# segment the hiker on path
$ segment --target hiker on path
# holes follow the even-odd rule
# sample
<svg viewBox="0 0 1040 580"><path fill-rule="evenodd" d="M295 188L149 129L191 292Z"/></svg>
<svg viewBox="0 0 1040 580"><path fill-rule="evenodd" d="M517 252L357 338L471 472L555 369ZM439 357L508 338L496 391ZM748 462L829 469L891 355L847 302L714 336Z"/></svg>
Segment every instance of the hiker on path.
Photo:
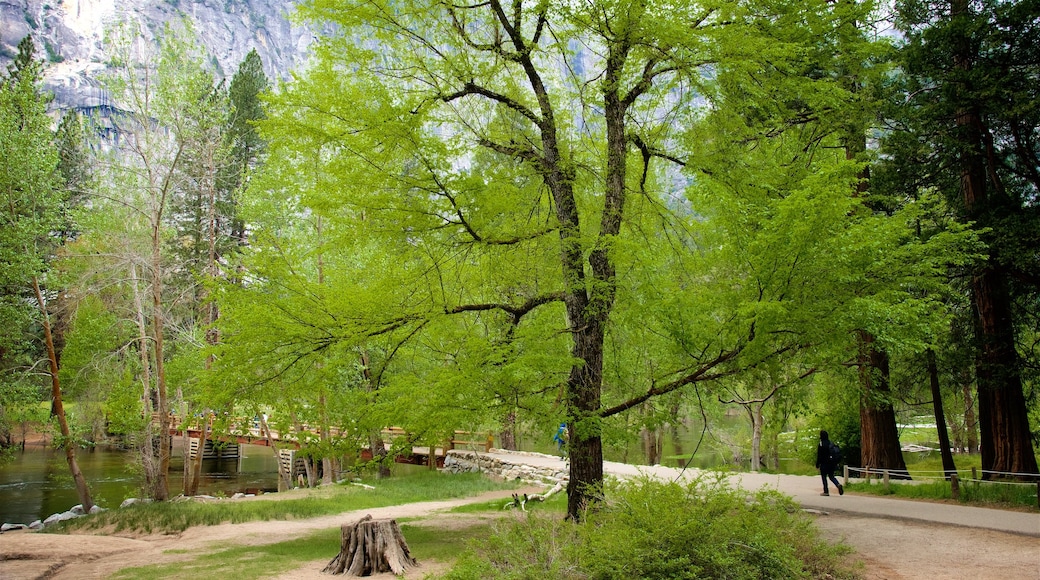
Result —
<svg viewBox="0 0 1040 580"><path fill-rule="evenodd" d="M840 457L841 453L840 448L829 440L829 436L826 430L821 430L819 444L817 450L816 467L819 468L823 485L823 489L822 496L829 496L828 479L837 487L839 495L843 495L844 491L843 486L839 483L834 474L835 469L840 462Z"/></svg>
<svg viewBox="0 0 1040 580"><path fill-rule="evenodd" d="M568 434L566 423L561 422L557 431L552 440L558 445L558 452L563 459L565 456L566 439Z"/></svg>

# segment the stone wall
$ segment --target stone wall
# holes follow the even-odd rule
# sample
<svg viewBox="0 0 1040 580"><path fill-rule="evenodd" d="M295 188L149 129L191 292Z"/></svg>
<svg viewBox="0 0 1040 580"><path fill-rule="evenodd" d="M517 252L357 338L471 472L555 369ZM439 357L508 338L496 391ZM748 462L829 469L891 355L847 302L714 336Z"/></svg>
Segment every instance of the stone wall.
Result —
<svg viewBox="0 0 1040 580"><path fill-rule="evenodd" d="M559 465L551 467L537 467L524 464L524 457L534 455L542 457L552 457L558 461L557 457L528 452L508 452L496 450L497 455L491 456L468 450L449 450L446 455L443 469L453 473L472 472L483 472L507 480L518 480L528 483L540 485L546 484L551 485L568 480L568 468L566 463L559 461ZM506 457L501 456L505 453L516 457L515 462Z"/></svg>

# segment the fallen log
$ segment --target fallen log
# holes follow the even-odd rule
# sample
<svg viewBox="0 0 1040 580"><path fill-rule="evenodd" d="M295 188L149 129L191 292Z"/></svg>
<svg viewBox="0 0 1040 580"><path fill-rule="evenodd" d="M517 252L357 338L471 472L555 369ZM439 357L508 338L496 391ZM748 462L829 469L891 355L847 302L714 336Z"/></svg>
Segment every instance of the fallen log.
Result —
<svg viewBox="0 0 1040 580"><path fill-rule="evenodd" d="M398 525L395 520L373 520L371 515L367 515L359 521L341 526L341 546L340 551L321 572L329 574L343 574L355 576L369 576L390 571L396 575L402 575L406 569L418 565L412 556Z"/></svg>

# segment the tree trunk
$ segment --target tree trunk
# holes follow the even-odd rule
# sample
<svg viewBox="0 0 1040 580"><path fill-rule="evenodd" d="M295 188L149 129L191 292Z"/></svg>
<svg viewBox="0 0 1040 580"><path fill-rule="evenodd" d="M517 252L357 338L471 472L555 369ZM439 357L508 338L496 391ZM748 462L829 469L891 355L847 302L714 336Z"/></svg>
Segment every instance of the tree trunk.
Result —
<svg viewBox="0 0 1040 580"><path fill-rule="evenodd" d="M769 460L769 464L774 471L780 471L780 457L778 440L779 430L777 427L770 430L769 438L769 445L767 454Z"/></svg>
<svg viewBox="0 0 1040 580"><path fill-rule="evenodd" d="M392 519L384 520L373 520L371 515L367 515L359 521L341 526L341 546L339 554L321 571L326 574L344 574L356 576L368 576L390 572L398 576L402 576L407 569L419 565L411 553L396 521Z"/></svg>
<svg viewBox="0 0 1040 580"><path fill-rule="evenodd" d="M935 352L929 348L926 352L928 373L932 397L933 407L945 477L949 479L952 474L957 473L952 453L943 406Z"/></svg>
<svg viewBox="0 0 1040 580"><path fill-rule="evenodd" d="M1038 470L1033 448L1019 365L1010 297L1007 286L1008 273L998 256L992 255L972 277L972 299L974 308L976 339L979 349L976 366L983 477L988 478L992 473L1035 474ZM961 152L961 190L967 217L982 227L992 226L992 216L999 210L1000 200L990 194L987 174L996 177L996 166L987 171L986 143L988 131L976 100L980 98L971 84L970 75L978 50L966 33L966 28L954 25L953 66L962 73L959 82L954 84L958 106L955 120ZM951 18L954 22L971 20L969 1L965 0L951 0Z"/></svg>
<svg viewBox="0 0 1040 580"><path fill-rule="evenodd" d="M575 345L574 351L575 359L585 363L572 366L567 385L567 405L570 416L567 427L569 434L568 448L569 458L568 504L567 513L571 519L580 520L590 503L599 499L603 480L603 458L600 419L597 414L601 405L603 329L587 328L583 329L572 321L571 327L580 329L573 333Z"/></svg>
<svg viewBox="0 0 1040 580"><path fill-rule="evenodd" d="M684 447L681 439L678 421L681 420L677 418L678 408L677 404L672 411L673 420L670 424L670 434L673 446L673 452L675 456L680 456L684 454ZM676 460L678 467L682 467L686 461L680 458Z"/></svg>
<svg viewBox="0 0 1040 580"><path fill-rule="evenodd" d="M317 483L314 462L313 458L309 456L304 456L304 466L307 483L307 487L314 487ZM303 424L299 421L297 416L294 411L290 410L289 414L294 426L295 431L301 436L296 440L306 440L305 436L305 430Z"/></svg>
<svg viewBox="0 0 1040 580"><path fill-rule="evenodd" d="M391 476L391 471L388 462L388 455L384 441L379 430L375 429L369 432L369 445L372 452L373 460L377 461L378 469L377 476L380 480Z"/></svg>
<svg viewBox="0 0 1040 580"><path fill-rule="evenodd" d="M157 474L157 480L153 490L153 500L164 501L169 498L169 484L168 480L171 445L171 420L164 365L164 318L162 308L162 274L160 225L157 218L153 225L152 242L151 284L152 288L152 318L157 395L160 426Z"/></svg>
<svg viewBox="0 0 1040 580"><path fill-rule="evenodd" d="M860 351L858 363L862 390L860 409L861 431L861 458L863 465L872 469L884 469L894 472L891 477L909 479L899 443L898 432L894 410L889 399L889 361L887 353L875 348L875 339L869 332L859 331Z"/></svg>
<svg viewBox="0 0 1040 580"><path fill-rule="evenodd" d="M40 310L45 342L48 358L52 389L52 414L57 417L63 440L62 445L64 447L66 459L81 503L85 512L89 512L94 506L87 483L78 465L75 455L75 447L71 435L63 405L62 394L59 379L59 372L57 356L52 337L48 313L39 285L37 278L33 276L32 285Z"/></svg>
<svg viewBox="0 0 1040 580"><path fill-rule="evenodd" d="M762 466L761 457L761 446L763 426L763 417L762 408L765 403L762 403L757 406L753 405L749 406L749 413L752 419L752 438L751 461L751 471L756 472L760 471Z"/></svg>
<svg viewBox="0 0 1040 580"><path fill-rule="evenodd" d="M319 395L319 408L321 425L319 434L324 455L322 458L322 478L321 485L330 485L334 483L333 468L332 461L329 456L332 446L326 398L324 388L318 387L321 389Z"/></svg>
<svg viewBox="0 0 1040 580"><path fill-rule="evenodd" d="M375 428L369 432L369 443L372 454L378 465L378 472L377 476L380 480L391 476L391 472L388 464L387 453L379 428ZM363 376L365 380L366 389L371 393L376 392L376 386L373 382L369 366L369 358L367 352L363 348L360 355L361 360Z"/></svg>
<svg viewBox="0 0 1040 580"><path fill-rule="evenodd" d="M541 113L538 123L542 152L535 166L551 195L559 227L560 258L567 326L572 339L571 352L574 362L565 385L565 395L570 461L567 517L579 520L589 503L598 499L603 479L603 461L601 427L604 338L616 297L615 265L609 248L620 230L626 201L628 146L626 135L626 114L630 105L647 87L623 87L621 81L632 44L620 39L608 45L601 85L606 138L602 204L598 223L583 229L575 189L575 168L559 143L552 100L529 53L521 51L520 61ZM585 245L590 238L596 243L589 249Z"/></svg>
<svg viewBox="0 0 1040 580"><path fill-rule="evenodd" d="M506 450L517 450L516 439L516 411L513 407L505 416L503 420L502 428L499 435L500 447Z"/></svg>
<svg viewBox="0 0 1040 580"><path fill-rule="evenodd" d="M662 451L661 446L661 437L658 429L652 429L644 427L641 432L641 436L646 460L648 465L656 465L660 463Z"/></svg>
<svg viewBox="0 0 1040 580"><path fill-rule="evenodd" d="M267 423L265 414L260 414L260 424L262 433L267 439L274 453L278 469L280 488L283 486L287 489L292 489L293 485L291 479L292 478L291 467L287 470L282 464L280 450L273 437L270 429Z"/></svg>
<svg viewBox="0 0 1040 580"><path fill-rule="evenodd" d="M971 385L969 380L962 384L965 408L964 415L964 426L966 447L969 454L977 453L979 449L977 434L978 428L975 412L975 403L971 391Z"/></svg>
<svg viewBox="0 0 1040 580"><path fill-rule="evenodd" d="M149 354L146 318L141 294L139 290L137 269L135 265L131 264L131 281L135 311L135 320L137 325L139 357L141 366L142 398L142 412L145 423L143 439L140 443L141 457L145 480L145 485L150 497L154 499L160 496L159 488L162 484L162 479L159 475L158 453L157 448L159 444L155 437L152 413L157 411L157 402L152 388L151 363Z"/></svg>

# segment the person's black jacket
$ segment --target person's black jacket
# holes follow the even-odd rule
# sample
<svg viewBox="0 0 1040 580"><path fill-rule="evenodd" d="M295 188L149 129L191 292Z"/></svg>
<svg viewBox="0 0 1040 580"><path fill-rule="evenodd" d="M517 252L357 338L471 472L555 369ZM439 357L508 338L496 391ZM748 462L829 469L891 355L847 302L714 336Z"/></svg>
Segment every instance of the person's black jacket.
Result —
<svg viewBox="0 0 1040 580"><path fill-rule="evenodd" d="M830 441L827 439L821 439L818 445L817 452L816 462L815 466L818 468L822 468L827 467L832 468L834 467L831 461L830 452Z"/></svg>

